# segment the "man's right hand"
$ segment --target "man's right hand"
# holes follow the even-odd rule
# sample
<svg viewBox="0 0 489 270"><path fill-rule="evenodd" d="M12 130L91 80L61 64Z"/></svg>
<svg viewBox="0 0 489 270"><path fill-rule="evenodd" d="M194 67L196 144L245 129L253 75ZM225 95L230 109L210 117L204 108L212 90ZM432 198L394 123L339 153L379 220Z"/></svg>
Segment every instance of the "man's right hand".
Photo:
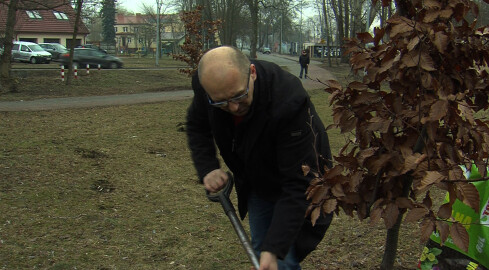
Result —
<svg viewBox="0 0 489 270"><path fill-rule="evenodd" d="M225 172L221 169L217 169L210 172L204 177L203 182L205 189L212 193L215 193L224 188L228 180L228 176L226 172Z"/></svg>
<svg viewBox="0 0 489 270"><path fill-rule="evenodd" d="M278 268L277 259L276 255L270 252L264 251L262 251L260 257L260 266L259 270L277 270Z"/></svg>

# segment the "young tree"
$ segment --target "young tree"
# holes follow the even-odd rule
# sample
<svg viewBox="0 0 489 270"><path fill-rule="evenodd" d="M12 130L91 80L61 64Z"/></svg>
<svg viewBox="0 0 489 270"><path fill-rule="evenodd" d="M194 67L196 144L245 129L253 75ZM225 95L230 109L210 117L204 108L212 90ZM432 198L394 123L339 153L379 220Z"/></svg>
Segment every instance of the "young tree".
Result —
<svg viewBox="0 0 489 270"><path fill-rule="evenodd" d="M386 28L376 28L373 36L368 33L360 33L346 44L351 55L350 64L355 72L366 72L363 81L354 81L344 87L335 81L330 81L328 88L333 109L334 126L339 127L342 133L350 133L353 138L335 158L335 167L322 173L311 172L318 176L311 184L307 195L313 200L309 210L314 221L322 211L327 213L343 211L350 216L357 215L361 220L369 217L372 224L383 219L388 232L381 269L392 269L396 255L398 240L398 231L405 212L405 222L420 222L420 238L424 244L435 230L439 233L443 243L450 234L454 244L467 252L469 237L463 225L451 217L453 203L458 199L479 212L479 193L471 181L465 179L460 164L470 168L473 161L483 177L472 181L486 181L489 152L489 120L476 117L477 112L486 111L489 107L489 73L487 69L489 62L489 26L477 28L475 21L468 21L467 12L472 11L477 18L478 8L471 0L452 1L442 0L418 1L396 1L397 13L386 22ZM434 210L430 191L434 187L448 192L449 201ZM310 166L304 166L304 173L311 173ZM368 43L374 43L374 48L365 48ZM384 6L390 5L390 1L383 1Z"/></svg>
<svg viewBox="0 0 489 270"><path fill-rule="evenodd" d="M189 68L185 69L180 69L180 72L188 74L190 76L194 74L197 69L200 60L204 52L204 35L202 34L205 30L208 36L213 36L217 31L222 21L202 21L202 7L198 6L196 10L184 12L181 13L181 18L185 25L186 34L184 43L181 47L184 53L185 54L174 54L173 58L184 62L188 64Z"/></svg>

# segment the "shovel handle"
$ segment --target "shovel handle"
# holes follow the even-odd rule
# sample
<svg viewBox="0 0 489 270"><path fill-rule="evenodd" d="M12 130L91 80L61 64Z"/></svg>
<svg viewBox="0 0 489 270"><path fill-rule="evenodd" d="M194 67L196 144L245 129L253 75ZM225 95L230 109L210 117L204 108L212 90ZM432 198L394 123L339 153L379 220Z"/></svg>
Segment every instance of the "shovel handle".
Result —
<svg viewBox="0 0 489 270"><path fill-rule="evenodd" d="M215 202L220 202L223 209L226 214L230 220L237 235L251 262L255 269L259 269L259 261L253 249L249 239L240 221L235 212L235 210L229 198L230 192L232 191L234 180L232 174L229 172L227 172L228 176L228 180L225 187L219 191L215 193L211 193L206 189L206 194L209 200Z"/></svg>
<svg viewBox="0 0 489 270"><path fill-rule="evenodd" d="M211 201L216 202L220 202L219 196L224 196L225 198L229 198L231 192L233 187L234 181L232 174L229 172L227 172L228 178L228 180L225 187L219 191L215 193L212 193L207 190L206 191L207 198Z"/></svg>

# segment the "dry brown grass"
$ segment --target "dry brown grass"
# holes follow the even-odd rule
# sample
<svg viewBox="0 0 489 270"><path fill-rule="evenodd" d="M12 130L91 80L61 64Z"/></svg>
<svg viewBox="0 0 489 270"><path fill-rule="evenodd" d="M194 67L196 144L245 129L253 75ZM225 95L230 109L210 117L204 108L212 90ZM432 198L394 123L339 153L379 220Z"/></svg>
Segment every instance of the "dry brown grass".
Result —
<svg viewBox="0 0 489 270"><path fill-rule="evenodd" d="M161 68L154 68L154 59L148 58L124 58L125 68L118 70L99 70L91 68L87 74L87 69L82 69L78 70L78 79L72 79L71 84L67 85L61 78L61 71L56 63L52 63L48 65L35 65L24 63L14 63L14 68L12 73L17 82L18 88L17 92L11 92L0 95L0 101L28 100L46 98L122 94L128 94L163 91L190 89L190 78L186 75L179 72L178 67L181 63L167 58L163 59L161 64ZM69 72L65 69L65 78ZM38 68L33 71L32 68Z"/></svg>
<svg viewBox="0 0 489 270"><path fill-rule="evenodd" d="M218 204L209 202L205 197L202 186L198 184L187 147L185 134L179 130L190 100L182 100L156 104L53 111L0 113L0 214L0 269L249 269L250 265L229 222ZM303 269L377 269L382 257L385 233L383 224L374 226L340 214L333 222L318 250L303 262ZM421 250L417 236L417 226L402 226L396 269L414 269ZM312 91L311 95L324 122L331 123L331 112L327 102L327 95L322 91ZM329 133L334 154L344 143L344 138L335 130ZM148 75L148 80L153 79L152 84L160 84L158 76Z"/></svg>

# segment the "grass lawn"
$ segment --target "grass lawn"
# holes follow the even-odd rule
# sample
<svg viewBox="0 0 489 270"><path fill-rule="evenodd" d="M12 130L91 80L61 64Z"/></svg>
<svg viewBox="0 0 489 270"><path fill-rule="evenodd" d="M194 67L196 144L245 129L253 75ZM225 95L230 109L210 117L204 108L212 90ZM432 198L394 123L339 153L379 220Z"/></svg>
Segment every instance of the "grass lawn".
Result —
<svg viewBox="0 0 489 270"><path fill-rule="evenodd" d="M0 95L0 101L27 100L43 98L121 94L126 94L191 89L190 78L185 74L179 72L179 68L184 67L181 62L173 60L167 57L162 57L159 68L155 67L153 58L123 58L125 68L118 70L102 69L100 70L92 68L87 73L87 69L78 69L78 79L73 78L70 85L61 80L61 70L59 64L55 62L48 64L33 65L28 63L13 63L13 68L12 73L18 83L18 88L17 92L11 92ZM65 78L69 71L65 70ZM37 69L35 70L24 70L26 69Z"/></svg>
<svg viewBox="0 0 489 270"><path fill-rule="evenodd" d="M186 137L180 126L185 117L185 112L190 100L182 100L153 104L35 112L0 112L0 214L0 269L247 269L251 266L221 206L207 200L202 186L198 184L187 146ZM386 230L382 224L373 226L341 214L334 221L318 250L303 262L303 269L377 269L382 257ZM396 269L414 269L421 250L416 226L402 228ZM117 77L118 82L110 82L100 76L112 71L89 74L92 85L86 94L112 93L110 89L121 89L127 93L140 90L130 84L132 71ZM309 92L326 126L332 122L327 94L319 89ZM179 74L160 75L146 71L150 80L143 91L161 91L157 87L165 77L165 82L174 79L176 87L186 87L188 82L177 78ZM334 153L344 144L344 138L335 129L328 133ZM62 96L61 90L52 87L53 94L29 86L30 91L38 96ZM89 79L82 77L70 91L82 92L82 87L89 84Z"/></svg>

